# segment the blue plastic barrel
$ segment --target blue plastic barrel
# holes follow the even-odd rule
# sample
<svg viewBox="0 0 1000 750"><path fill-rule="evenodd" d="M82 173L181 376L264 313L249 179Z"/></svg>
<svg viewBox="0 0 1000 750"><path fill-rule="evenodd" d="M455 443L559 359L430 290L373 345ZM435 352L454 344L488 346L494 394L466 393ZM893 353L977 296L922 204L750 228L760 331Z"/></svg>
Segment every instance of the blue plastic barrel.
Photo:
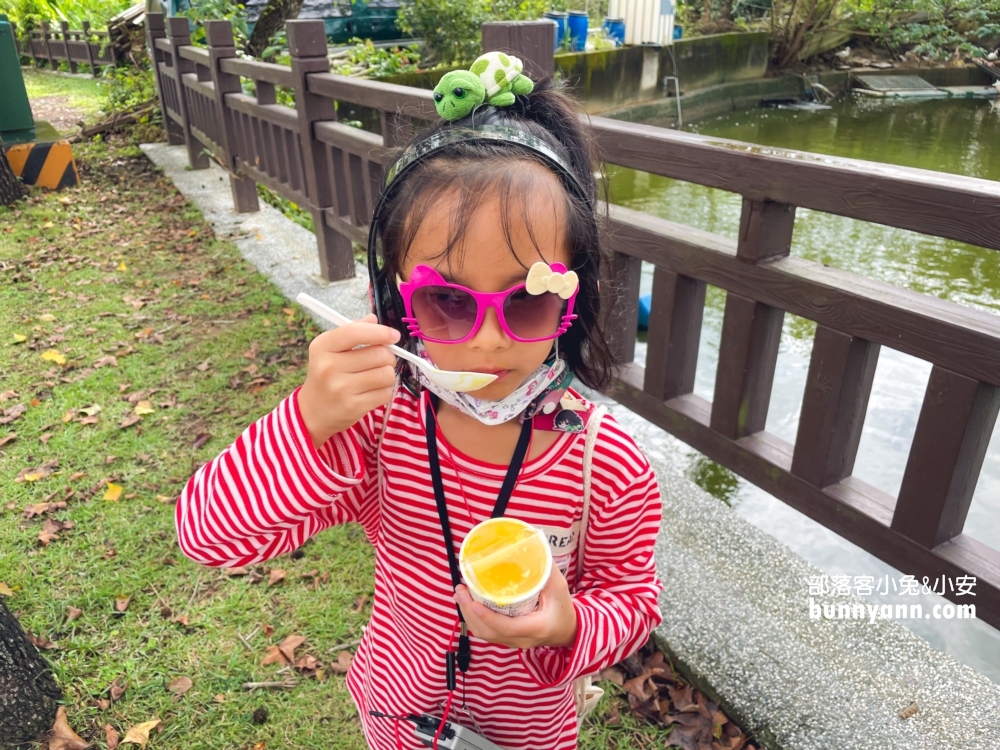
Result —
<svg viewBox="0 0 1000 750"><path fill-rule="evenodd" d="M556 30L554 44L554 49L558 49L566 35L567 27L567 21L568 13L560 11L548 11L543 14L544 17L553 21L556 23Z"/></svg>
<svg viewBox="0 0 1000 750"><path fill-rule="evenodd" d="M571 51L578 52L584 51L587 37L588 25L589 21L587 12L582 11L569 11L568 16L568 28L571 41Z"/></svg>
<svg viewBox="0 0 1000 750"><path fill-rule="evenodd" d="M618 46L623 46L625 42L625 24L623 19L617 18L605 17L603 23L603 28L609 37L617 41Z"/></svg>
<svg viewBox="0 0 1000 750"><path fill-rule="evenodd" d="M641 295L639 299L638 310L638 327L641 329L647 329L651 305L651 294Z"/></svg>
<svg viewBox="0 0 1000 750"><path fill-rule="evenodd" d="M673 31L673 39L678 40L682 38L683 34L683 25L675 25Z"/></svg>

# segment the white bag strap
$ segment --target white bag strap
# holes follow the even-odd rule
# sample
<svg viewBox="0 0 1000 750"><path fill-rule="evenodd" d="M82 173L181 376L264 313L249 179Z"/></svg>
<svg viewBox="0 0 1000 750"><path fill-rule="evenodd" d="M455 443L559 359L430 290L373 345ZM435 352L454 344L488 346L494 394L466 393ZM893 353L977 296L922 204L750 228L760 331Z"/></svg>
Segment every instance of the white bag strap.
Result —
<svg viewBox="0 0 1000 750"><path fill-rule="evenodd" d="M603 404L596 404L588 421L583 460L583 506L578 540L575 581L577 586L582 576L585 552L585 541L589 522L591 490L592 459L601 421L607 410Z"/></svg>

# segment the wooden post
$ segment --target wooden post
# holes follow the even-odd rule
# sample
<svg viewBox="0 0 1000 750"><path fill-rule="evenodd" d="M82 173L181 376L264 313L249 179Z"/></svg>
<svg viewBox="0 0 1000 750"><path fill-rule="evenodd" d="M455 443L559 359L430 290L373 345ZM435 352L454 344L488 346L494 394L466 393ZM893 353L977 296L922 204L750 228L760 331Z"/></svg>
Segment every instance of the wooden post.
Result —
<svg viewBox="0 0 1000 750"><path fill-rule="evenodd" d="M154 81L156 87L161 110L161 114L169 145L179 145L184 143L183 129L170 117L164 91L164 86L162 80L163 73L161 66L165 63L164 52L156 46L156 40L166 38L166 34L163 13L148 13L146 17L147 41L152 64Z"/></svg>
<svg viewBox="0 0 1000 750"><path fill-rule="evenodd" d="M838 332L824 326L818 326L815 336L794 450L791 472L819 489L838 482L852 474L870 395L880 347L876 344Z"/></svg>
<svg viewBox="0 0 1000 750"><path fill-rule="evenodd" d="M656 267L654 273L651 306L648 325L648 342L643 390L659 400L664 401L693 392L702 324L706 289L706 283Z"/></svg>
<svg viewBox="0 0 1000 750"><path fill-rule="evenodd" d="M332 206L332 193L330 185L331 166L326 146L315 138L314 124L318 121L337 119L332 100L308 92L308 76L312 73L329 73L329 64L324 24L318 20L292 20L285 23L294 81L296 106L303 159L308 207L313 216L318 245L320 271L323 278L332 281L352 278L356 275L352 244L349 238L333 230L325 221L325 210Z"/></svg>
<svg viewBox="0 0 1000 750"><path fill-rule="evenodd" d="M90 40L90 21L82 21L82 38L87 57L87 62L90 68L92 76L96 78L98 75L97 67L95 63L93 51Z"/></svg>
<svg viewBox="0 0 1000 750"><path fill-rule="evenodd" d="M210 20L205 22L211 74L215 97L216 118L219 125L219 140L224 153L224 161L230 177L230 184L235 210L239 213L259 211L256 181L239 174L240 166L233 110L227 107L226 94L242 92L239 76L225 73L221 70L221 60L237 57L231 22L227 20Z"/></svg>
<svg viewBox="0 0 1000 750"><path fill-rule="evenodd" d="M931 373L890 528L930 549L953 538L962 532L1000 406L1000 389L935 365Z"/></svg>
<svg viewBox="0 0 1000 750"><path fill-rule="evenodd" d="M726 301L711 418L711 428L731 439L736 440L764 429L773 382L784 311L729 292ZM794 206L744 198L737 252L737 257L750 263L757 263L789 255L795 212Z"/></svg>
<svg viewBox="0 0 1000 750"><path fill-rule="evenodd" d="M71 52L70 41L69 24L65 21L60 21L60 29L63 41L63 46L70 69L71 73L77 73L77 64L74 60Z"/></svg>
<svg viewBox="0 0 1000 750"><path fill-rule="evenodd" d="M604 278L605 284L601 293L602 299L602 308L609 311L606 331L609 347L619 361L627 364L634 361L635 344L638 321L638 308L639 286L641 274L641 260L621 253L614 253Z"/></svg>
<svg viewBox="0 0 1000 750"><path fill-rule="evenodd" d="M500 51L511 53L521 59L524 65L523 72L535 81L554 75L554 44L555 24L547 20L521 21L488 22L481 25L483 52Z"/></svg>
<svg viewBox="0 0 1000 750"><path fill-rule="evenodd" d="M50 47L50 28L48 22L42 22L41 26L43 35L43 40L45 49L46 57L50 66L50 69L54 70L55 66Z"/></svg>
<svg viewBox="0 0 1000 750"><path fill-rule="evenodd" d="M179 47L190 45L190 31L189 20L185 17L170 17L167 30L170 42L172 62L172 72L175 83L179 110L182 118L182 129L191 169L208 169L209 159L203 146L191 132L190 121L183 79L184 74L196 72L194 62L182 58L179 53Z"/></svg>

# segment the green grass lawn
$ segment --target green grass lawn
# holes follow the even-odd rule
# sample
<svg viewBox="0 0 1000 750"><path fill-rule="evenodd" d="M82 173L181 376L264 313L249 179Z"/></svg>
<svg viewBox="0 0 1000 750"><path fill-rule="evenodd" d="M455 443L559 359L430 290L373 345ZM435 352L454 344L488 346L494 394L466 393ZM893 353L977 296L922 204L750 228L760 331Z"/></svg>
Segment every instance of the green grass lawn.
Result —
<svg viewBox="0 0 1000 750"><path fill-rule="evenodd" d="M105 100L105 89L107 84L100 79L56 75L48 71L25 67L21 68L29 100L36 100L45 97L62 97L67 105L81 112L85 118L91 119L99 113Z"/></svg>
<svg viewBox="0 0 1000 750"><path fill-rule="evenodd" d="M359 722L340 673L300 676L294 689L246 691L242 683L280 680L279 665L262 665L267 649L293 633L307 639L295 656L312 655L326 666L336 661L335 646L357 640L370 612L374 557L358 525L328 529L294 554L257 566L249 576L230 577L185 559L176 546L172 502L195 469L230 444L248 424L269 411L305 378L308 342L318 331L226 242L217 240L203 218L135 148L116 142L75 146L83 187L59 193L38 192L0 215L0 413L24 412L0 428L0 581L14 592L5 600L25 628L41 641L65 698L70 725L84 738L106 749L105 725L123 736L130 727L157 718L163 723L148 747L182 750L365 748ZM589 749L663 747L666 734L629 715L608 682L609 693L584 729L580 746ZM180 697L167 688L173 678L189 677L193 686ZM72 525L44 543L39 538L56 521ZM40 503L63 503L28 519L24 509ZM109 689L114 681L126 691L109 705ZM275 569L286 571L283 582L267 585ZM268 713L263 724L252 719L260 707ZM115 605L129 598L124 613Z"/></svg>

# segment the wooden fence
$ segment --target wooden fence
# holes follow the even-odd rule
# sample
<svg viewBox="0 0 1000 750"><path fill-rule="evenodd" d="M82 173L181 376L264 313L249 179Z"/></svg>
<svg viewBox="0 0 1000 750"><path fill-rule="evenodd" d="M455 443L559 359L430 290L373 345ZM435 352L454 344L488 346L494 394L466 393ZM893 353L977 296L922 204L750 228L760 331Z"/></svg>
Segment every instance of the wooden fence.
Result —
<svg viewBox="0 0 1000 750"><path fill-rule="evenodd" d="M26 38L19 39L15 28L19 54L31 58L34 65L40 68L44 62L52 69L56 69L62 61L68 63L71 72L77 73L79 64L86 64L94 77L98 77L100 67L117 63L116 47L111 43L108 31L92 31L89 21L83 21L81 30L70 30L67 22L60 22L57 30L52 28L48 22L43 22L39 28L31 30Z"/></svg>
<svg viewBox="0 0 1000 750"><path fill-rule="evenodd" d="M615 255L612 273L622 291L614 296L611 341L628 365L616 386L614 398L716 461L919 581L975 577L974 597L948 589L944 595L961 604L976 604L976 616L1000 629L1000 550L962 532L1000 404L1000 317L790 256L795 211L801 207L1000 249L1000 183L919 170L791 152L599 118L590 119L607 162L737 193L744 197L739 238L720 236L612 205L604 236ZM351 242L363 243L385 166L418 121L436 118L431 92L330 74L322 21L293 21L286 24L292 67L237 59L228 21L207 22L208 49L190 46L187 20L149 16L146 21L169 142L186 145L192 168L207 168L209 152L229 170L237 211L257 210L256 182L308 209L314 216L322 275L331 280L355 276ZM879 352L883 345L925 360L933 366L899 494L892 497L852 475ZM783 318L786 311L817 323L796 441L790 444L765 430ZM710 283L727 291L714 397L709 401L693 394L706 288ZM634 363L641 261L655 265L646 367ZM334 100L379 109L382 136L338 123ZM276 104L277 86L294 91L296 108ZM252 82L255 97L243 93L242 81Z"/></svg>

